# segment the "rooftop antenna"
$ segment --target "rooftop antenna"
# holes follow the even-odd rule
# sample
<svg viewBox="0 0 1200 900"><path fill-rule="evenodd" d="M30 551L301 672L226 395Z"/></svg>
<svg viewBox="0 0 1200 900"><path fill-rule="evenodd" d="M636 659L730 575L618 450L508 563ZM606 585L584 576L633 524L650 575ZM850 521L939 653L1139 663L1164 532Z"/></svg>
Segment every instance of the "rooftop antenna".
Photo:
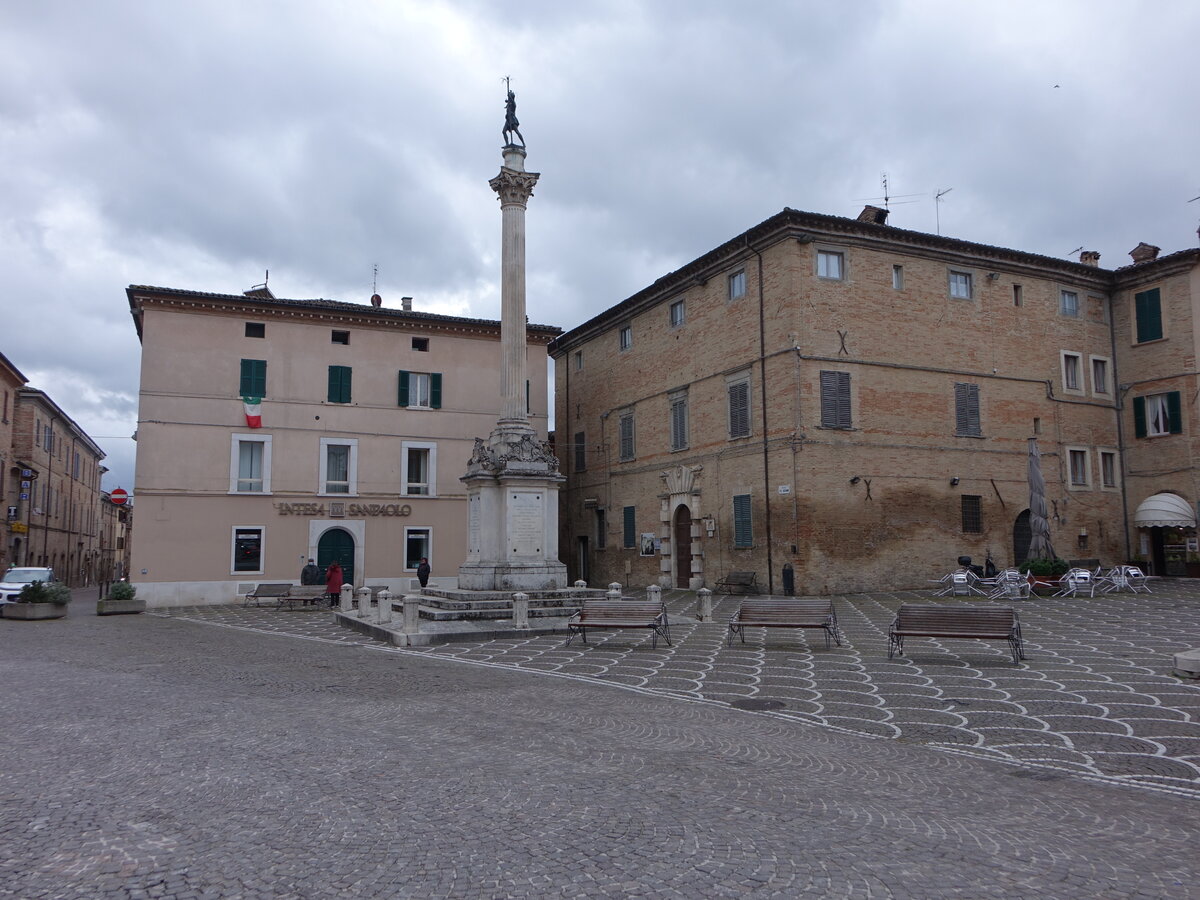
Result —
<svg viewBox="0 0 1200 900"><path fill-rule="evenodd" d="M888 179L887 172L883 171L881 174L881 181L883 192L883 196L884 208L890 212L889 201L890 201L888 189Z"/></svg>
<svg viewBox="0 0 1200 900"><path fill-rule="evenodd" d="M1082 245L1069 252L1065 255L1068 257L1072 257L1077 253L1084 249L1084 245Z"/></svg>
<svg viewBox="0 0 1200 900"><path fill-rule="evenodd" d="M940 235L940 204L943 196L947 194L953 190L953 188L939 189L935 194L935 217L937 234Z"/></svg>
<svg viewBox="0 0 1200 900"><path fill-rule="evenodd" d="M373 264L373 275L372 294L378 294L377 288L378 264Z"/></svg>
<svg viewBox="0 0 1200 900"><path fill-rule="evenodd" d="M1194 202L1200 200L1200 196L1197 196L1188 201L1189 203ZM1200 226L1197 229L1197 235L1200 239Z"/></svg>

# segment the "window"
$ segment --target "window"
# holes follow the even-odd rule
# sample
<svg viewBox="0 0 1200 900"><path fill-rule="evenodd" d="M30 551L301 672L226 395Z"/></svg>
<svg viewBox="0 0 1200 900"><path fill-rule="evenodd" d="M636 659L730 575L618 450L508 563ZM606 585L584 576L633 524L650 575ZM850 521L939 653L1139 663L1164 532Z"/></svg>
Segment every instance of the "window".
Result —
<svg viewBox="0 0 1200 900"><path fill-rule="evenodd" d="M729 300L737 300L746 294L746 281L744 268L729 275L728 280L728 296Z"/></svg>
<svg viewBox="0 0 1200 900"><path fill-rule="evenodd" d="M949 292L951 297L959 299L964 299L969 300L973 298L973 277L971 273L951 270L949 273Z"/></svg>
<svg viewBox="0 0 1200 900"><path fill-rule="evenodd" d="M357 439L345 439L321 438L320 477L320 494L332 494L357 495Z"/></svg>
<svg viewBox="0 0 1200 900"><path fill-rule="evenodd" d="M741 494L733 496L734 547L753 547L753 540L751 498L751 494Z"/></svg>
<svg viewBox="0 0 1200 900"><path fill-rule="evenodd" d="M671 328L677 328L683 325L685 320L685 304L684 300L678 300L671 303L669 309L669 324Z"/></svg>
<svg viewBox="0 0 1200 900"><path fill-rule="evenodd" d="M817 250L817 274L819 278L835 280L842 280L844 276L844 254L836 251Z"/></svg>
<svg viewBox="0 0 1200 900"><path fill-rule="evenodd" d="M892 287L896 290L902 290L904 286L903 267L902 265L892 265Z"/></svg>
<svg viewBox="0 0 1200 900"><path fill-rule="evenodd" d="M233 573L246 573L261 574L263 570L262 558L264 529L260 527L235 527L233 531L233 539L231 568Z"/></svg>
<svg viewBox="0 0 1200 900"><path fill-rule="evenodd" d="M625 506L622 511L623 513L623 547L627 549L637 547L637 540L635 510L635 506Z"/></svg>
<svg viewBox="0 0 1200 900"><path fill-rule="evenodd" d="M1142 343L1162 339L1163 335L1163 329L1159 288L1135 294L1136 339L1136 343Z"/></svg>
<svg viewBox="0 0 1200 900"><path fill-rule="evenodd" d="M1086 449L1068 448L1069 483L1071 487L1086 487L1090 485L1089 455Z"/></svg>
<svg viewBox="0 0 1200 900"><path fill-rule="evenodd" d="M635 455L634 432L634 415L632 411L626 411L621 413L619 420L619 458L623 461L633 460Z"/></svg>
<svg viewBox="0 0 1200 900"><path fill-rule="evenodd" d="M850 396L850 372L820 371L821 426L827 428L847 429L852 428Z"/></svg>
<svg viewBox="0 0 1200 900"><path fill-rule="evenodd" d="M1019 307L1023 305L1023 292L1021 284L1013 284L1012 288L1013 296L1013 303L1015 307Z"/></svg>
<svg viewBox="0 0 1200 900"><path fill-rule="evenodd" d="M1182 433L1182 425L1180 393L1176 391L1134 398L1133 405L1136 437L1157 436Z"/></svg>
<svg viewBox="0 0 1200 900"><path fill-rule="evenodd" d="M420 352L429 352L429 338L419 337L413 337L411 342L412 350Z"/></svg>
<svg viewBox="0 0 1200 900"><path fill-rule="evenodd" d="M1103 488L1113 488L1117 487L1117 464L1116 466L1117 454L1113 451L1105 451L1101 450L1100 455L1101 480Z"/></svg>
<svg viewBox="0 0 1200 900"><path fill-rule="evenodd" d="M979 385L970 383L955 383L956 435L961 436L981 436L981 430L979 396Z"/></svg>
<svg viewBox="0 0 1200 900"><path fill-rule="evenodd" d="M260 399L266 396L266 370L267 364L265 360L242 359L240 377L240 396Z"/></svg>
<svg viewBox="0 0 1200 900"><path fill-rule="evenodd" d="M331 342L335 344L349 345L350 341L350 331L332 330Z"/></svg>
<svg viewBox="0 0 1200 900"><path fill-rule="evenodd" d="M619 349L624 352L632 347L632 329L629 324L620 328L619 333Z"/></svg>
<svg viewBox="0 0 1200 900"><path fill-rule="evenodd" d="M1074 392L1082 392L1081 369L1081 354L1070 352L1062 352L1062 374L1064 390Z"/></svg>
<svg viewBox="0 0 1200 900"><path fill-rule="evenodd" d="M576 371L582 370L583 366L583 354L581 350L575 352L574 357L574 367Z"/></svg>
<svg viewBox="0 0 1200 900"><path fill-rule="evenodd" d="M687 449L689 445L688 393L686 389L669 394L670 424L670 450L675 451Z"/></svg>
<svg viewBox="0 0 1200 900"><path fill-rule="evenodd" d="M230 480L229 493L271 493L271 436L259 434L236 434L231 435Z"/></svg>
<svg viewBox="0 0 1200 900"><path fill-rule="evenodd" d="M436 443L403 441L402 446L402 460L403 482L401 494L408 496L436 496Z"/></svg>
<svg viewBox="0 0 1200 900"><path fill-rule="evenodd" d="M351 403L351 384L352 368L347 366L339 366L335 365L328 368L328 402L335 403Z"/></svg>
<svg viewBox="0 0 1200 900"><path fill-rule="evenodd" d="M574 451L574 472L582 472L586 471L585 432L578 432L575 434Z"/></svg>
<svg viewBox="0 0 1200 900"><path fill-rule="evenodd" d="M1060 290L1060 312L1063 316L1074 317L1078 317L1079 313L1078 295L1076 291Z"/></svg>
<svg viewBox="0 0 1200 900"><path fill-rule="evenodd" d="M607 523L606 510L598 507L595 511L595 524L596 528L595 543L597 550L602 550L607 548Z"/></svg>
<svg viewBox="0 0 1200 900"><path fill-rule="evenodd" d="M734 439L749 436L751 432L750 421L750 383L748 375L738 376L736 381L727 382L729 428L729 438Z"/></svg>
<svg viewBox="0 0 1200 900"><path fill-rule="evenodd" d="M247 322L245 325L245 336L251 338L265 338L265 323L259 323Z"/></svg>
<svg viewBox="0 0 1200 900"><path fill-rule="evenodd" d="M982 533L982 497L978 495L961 495L961 529L963 533Z"/></svg>
<svg viewBox="0 0 1200 900"><path fill-rule="evenodd" d="M1108 372L1109 368L1109 360L1104 357L1100 357L1092 356L1091 361L1092 389L1093 394L1106 395L1110 393Z"/></svg>
<svg viewBox="0 0 1200 900"><path fill-rule="evenodd" d="M398 403L400 407L427 409L440 409L442 405L442 373L418 373L401 370L398 375Z"/></svg>
<svg viewBox="0 0 1200 900"><path fill-rule="evenodd" d="M422 558L432 558L431 535L431 529L424 527L405 527L404 532L405 563L404 567L406 571L415 571Z"/></svg>

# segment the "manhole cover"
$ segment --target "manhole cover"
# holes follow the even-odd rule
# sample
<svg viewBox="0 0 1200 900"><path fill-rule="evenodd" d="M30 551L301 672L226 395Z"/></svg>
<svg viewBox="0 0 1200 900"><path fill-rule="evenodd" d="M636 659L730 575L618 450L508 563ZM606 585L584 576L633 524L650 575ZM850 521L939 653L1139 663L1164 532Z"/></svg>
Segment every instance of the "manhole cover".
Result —
<svg viewBox="0 0 1200 900"><path fill-rule="evenodd" d="M734 701L730 703L732 707L745 710L752 710L756 711L769 710L782 708L786 705L784 701L774 699L758 698L749 698Z"/></svg>

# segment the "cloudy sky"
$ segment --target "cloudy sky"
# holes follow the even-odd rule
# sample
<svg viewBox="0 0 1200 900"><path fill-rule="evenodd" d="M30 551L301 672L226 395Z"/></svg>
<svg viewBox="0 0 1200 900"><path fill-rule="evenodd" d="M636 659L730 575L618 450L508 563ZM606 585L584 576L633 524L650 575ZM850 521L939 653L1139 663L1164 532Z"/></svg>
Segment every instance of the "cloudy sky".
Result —
<svg viewBox="0 0 1200 900"><path fill-rule="evenodd" d="M505 76L512 76L530 169L543 173L528 212L529 313L533 321L570 328L784 207L851 216L882 193L881 173L887 172L894 225L972 239L1063 258L1080 246L1102 252L1102 267L1122 266L1139 240L1173 251L1196 245L1200 203L1200 123L1194 89L1200 8L1193 0L1038 2L633 0L474 2L470 0L191 0L0 2L0 350L90 432L110 455L105 488L132 487L139 349L123 289L131 282L236 294L269 277L276 296L368 302L374 265L385 304L410 294L420 310L498 319L500 212L487 180L499 171Z"/></svg>

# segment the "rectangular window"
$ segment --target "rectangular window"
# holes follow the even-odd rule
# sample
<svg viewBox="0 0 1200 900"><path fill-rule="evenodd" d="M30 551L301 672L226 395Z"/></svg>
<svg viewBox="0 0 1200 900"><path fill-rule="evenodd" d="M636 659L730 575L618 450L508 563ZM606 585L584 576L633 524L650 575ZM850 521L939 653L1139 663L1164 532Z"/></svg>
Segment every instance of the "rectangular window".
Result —
<svg viewBox="0 0 1200 900"><path fill-rule="evenodd" d="M1095 394L1105 395L1110 394L1108 376L1109 362L1108 358L1091 356L1092 392Z"/></svg>
<svg viewBox="0 0 1200 900"><path fill-rule="evenodd" d="M979 393L979 385L970 383L955 383L956 435L961 436L981 436L981 427Z"/></svg>
<svg viewBox="0 0 1200 900"><path fill-rule="evenodd" d="M576 371L582 370L583 366L583 354L581 350L575 352L574 357L574 367Z"/></svg>
<svg viewBox="0 0 1200 900"><path fill-rule="evenodd" d="M405 561L404 565L405 571L415 571L423 558L432 559L431 529L420 527L405 527L404 534Z"/></svg>
<svg viewBox="0 0 1200 900"><path fill-rule="evenodd" d="M729 434L729 438L734 439L749 436L751 432L750 419L750 384L748 376L742 376L738 380L727 383Z"/></svg>
<svg viewBox="0 0 1200 900"><path fill-rule="evenodd" d="M903 265L892 265L892 287L896 290L902 290L904 285L903 269Z"/></svg>
<svg viewBox="0 0 1200 900"><path fill-rule="evenodd" d="M820 371L821 426L827 428L848 429L852 427L850 385L850 373L833 371Z"/></svg>
<svg viewBox="0 0 1200 900"><path fill-rule="evenodd" d="M342 330L332 330L331 341L334 344L349 345L350 341L350 332Z"/></svg>
<svg viewBox="0 0 1200 900"><path fill-rule="evenodd" d="M263 527L245 527L243 528L234 528L233 535L232 558L232 572L261 574L263 570Z"/></svg>
<svg viewBox="0 0 1200 900"><path fill-rule="evenodd" d="M1160 290L1156 288L1135 294L1136 339L1136 343L1142 343L1161 339L1163 335L1160 294Z"/></svg>
<svg viewBox="0 0 1200 900"><path fill-rule="evenodd" d="M679 300L670 304L669 311L669 324L671 328L677 328L683 325L685 320L685 304L684 300Z"/></svg>
<svg viewBox="0 0 1200 900"><path fill-rule="evenodd" d="M1106 488L1113 488L1117 487L1117 468L1116 464L1117 456L1115 452L1101 450L1100 455L1102 486Z"/></svg>
<svg viewBox="0 0 1200 900"><path fill-rule="evenodd" d="M737 300L746 294L746 279L744 269L731 273L728 278L728 296L729 300Z"/></svg>
<svg viewBox="0 0 1200 900"><path fill-rule="evenodd" d="M671 394L669 398L670 418L670 450L675 451L687 449L689 445L688 394L685 390Z"/></svg>
<svg viewBox="0 0 1200 900"><path fill-rule="evenodd" d="M627 549L637 547L637 540L635 510L635 506L625 506L622 511L623 513L623 547Z"/></svg>
<svg viewBox="0 0 1200 900"><path fill-rule="evenodd" d="M1064 390L1077 392L1081 391L1081 358L1080 354L1068 352L1062 352L1063 378Z"/></svg>
<svg viewBox="0 0 1200 900"><path fill-rule="evenodd" d="M236 433L231 436L230 481L229 493L271 493L271 436L259 434L240 434Z"/></svg>
<svg viewBox="0 0 1200 900"><path fill-rule="evenodd" d="M411 343L412 350L420 352L429 352L429 338L421 337L413 337Z"/></svg>
<svg viewBox="0 0 1200 900"><path fill-rule="evenodd" d="M267 364L265 360L242 359L240 377L240 396L260 399L266 396L265 388L266 384L266 372Z"/></svg>
<svg viewBox="0 0 1200 900"><path fill-rule="evenodd" d="M607 548L607 523L606 510L598 507L595 511L595 524L596 528L595 541L596 550L602 550Z"/></svg>
<svg viewBox="0 0 1200 900"><path fill-rule="evenodd" d="M345 439L321 438L320 479L320 494L357 495L357 439Z"/></svg>
<svg viewBox="0 0 1200 900"><path fill-rule="evenodd" d="M733 514L734 536L733 546L742 548L753 547L753 540L751 494L740 494L733 497Z"/></svg>
<svg viewBox="0 0 1200 900"><path fill-rule="evenodd" d="M620 328L619 333L619 349L624 352L632 347L632 330L631 326L627 325Z"/></svg>
<svg viewBox="0 0 1200 900"><path fill-rule="evenodd" d="M265 323L246 322L245 325L245 336L252 338L265 338Z"/></svg>
<svg viewBox="0 0 1200 900"><path fill-rule="evenodd" d="M842 280L844 276L844 253L833 251L817 250L817 274L819 278L835 280Z"/></svg>
<svg viewBox="0 0 1200 900"><path fill-rule="evenodd" d="M633 460L635 455L634 432L634 415L632 411L628 411L621 414L619 420L619 458L623 461Z"/></svg>
<svg viewBox="0 0 1200 900"><path fill-rule="evenodd" d="M436 492L436 443L403 441L402 446L402 456L401 463L404 476L401 494L407 496L434 496Z"/></svg>
<svg viewBox="0 0 1200 900"><path fill-rule="evenodd" d="M1088 451L1081 449L1068 449L1068 457L1070 484L1074 487L1085 487L1089 485L1088 458Z"/></svg>
<svg viewBox="0 0 1200 900"><path fill-rule="evenodd" d="M1182 433L1182 421L1180 392L1176 391L1134 398L1135 437L1157 436Z"/></svg>
<svg viewBox="0 0 1200 900"><path fill-rule="evenodd" d="M951 297L959 299L964 299L969 300L973 298L973 277L971 273L951 270L949 273L949 292Z"/></svg>
<svg viewBox="0 0 1200 900"><path fill-rule="evenodd" d="M982 533L982 498L978 495L961 495L961 530L965 533Z"/></svg>
<svg viewBox="0 0 1200 900"><path fill-rule="evenodd" d="M585 432L577 432L575 435L574 450L574 472L582 472L586 471L586 459Z"/></svg>
<svg viewBox="0 0 1200 900"><path fill-rule="evenodd" d="M350 366L328 366L328 388L327 401L333 403L351 403L351 392L352 370Z"/></svg>
<svg viewBox="0 0 1200 900"><path fill-rule="evenodd" d="M1078 295L1076 291L1060 290L1060 311L1061 315L1071 317L1078 317L1079 313Z"/></svg>
<svg viewBox="0 0 1200 900"><path fill-rule="evenodd" d="M1019 307L1023 305L1023 292L1021 284L1013 284L1012 288L1013 296L1013 303L1015 307Z"/></svg>
<svg viewBox="0 0 1200 900"><path fill-rule="evenodd" d="M403 407L421 409L440 409L442 405L442 373L420 373L401 370L398 375L398 406Z"/></svg>

